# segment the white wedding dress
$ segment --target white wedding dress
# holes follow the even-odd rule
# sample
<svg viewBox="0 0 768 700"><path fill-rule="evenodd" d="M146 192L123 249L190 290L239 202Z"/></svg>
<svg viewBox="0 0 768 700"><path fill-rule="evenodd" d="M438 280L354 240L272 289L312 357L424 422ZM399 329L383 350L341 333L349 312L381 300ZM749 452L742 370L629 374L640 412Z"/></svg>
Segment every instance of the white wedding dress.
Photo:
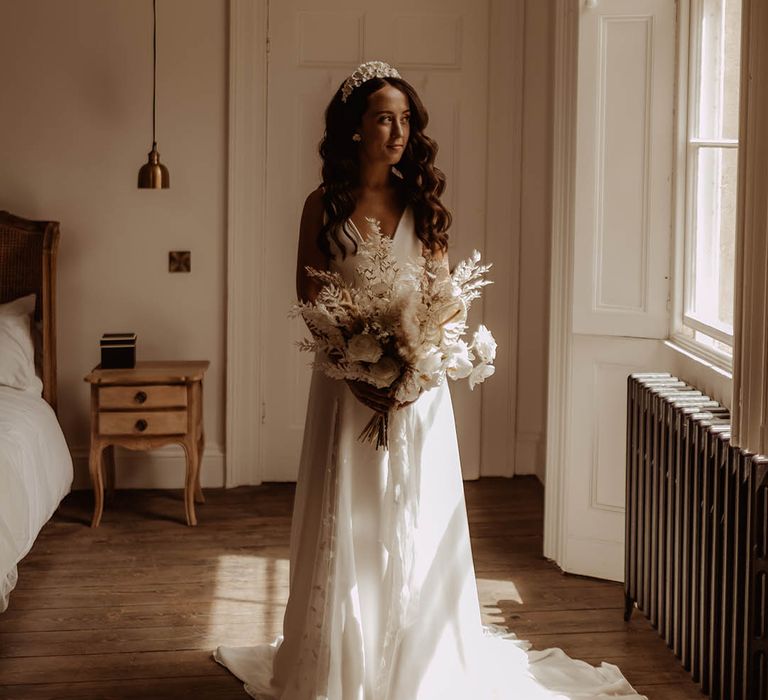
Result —
<svg viewBox="0 0 768 700"><path fill-rule="evenodd" d="M566 656L561 650L526 651L526 643L482 628L471 550L453 411L447 384L423 393L417 401L391 415L388 452L357 440L372 411L356 400L345 384L315 371L312 378L292 523L290 589L282 636L272 643L253 647L218 647L214 658L244 682L251 697L289 700L534 700L538 698L640 698L615 666L606 663L597 668ZM419 259L422 245L415 234L412 211L407 207L394 235L393 250L398 259ZM351 244L347 257L331 264L348 279L354 279L355 259ZM361 236L350 221L349 235Z"/></svg>

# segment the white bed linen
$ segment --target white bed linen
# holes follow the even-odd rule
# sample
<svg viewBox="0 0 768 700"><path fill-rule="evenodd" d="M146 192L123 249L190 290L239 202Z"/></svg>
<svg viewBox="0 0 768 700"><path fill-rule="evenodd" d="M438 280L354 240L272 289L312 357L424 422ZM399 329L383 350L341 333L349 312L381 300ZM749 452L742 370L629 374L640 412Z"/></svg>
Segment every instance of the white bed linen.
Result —
<svg viewBox="0 0 768 700"><path fill-rule="evenodd" d="M53 410L40 396L6 387L0 386L0 613L7 608L9 594L16 584L18 562L27 554L40 530L52 515L62 499L71 489L73 474L72 460L63 434Z"/></svg>

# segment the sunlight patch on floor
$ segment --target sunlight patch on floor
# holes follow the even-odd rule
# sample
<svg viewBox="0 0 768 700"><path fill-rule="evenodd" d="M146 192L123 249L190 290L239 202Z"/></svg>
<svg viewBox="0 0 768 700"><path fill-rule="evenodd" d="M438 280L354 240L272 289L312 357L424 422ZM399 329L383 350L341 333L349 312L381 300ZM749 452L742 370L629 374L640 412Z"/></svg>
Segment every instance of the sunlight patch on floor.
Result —
<svg viewBox="0 0 768 700"><path fill-rule="evenodd" d="M514 582L509 580L493 579L478 577L477 582L483 624L505 625L506 620L502 611L497 605L498 601L512 602L523 605L523 600Z"/></svg>
<svg viewBox="0 0 768 700"><path fill-rule="evenodd" d="M479 597L481 601L496 600L505 600L514 602L522 605L524 602L514 581L503 579L492 579L478 576L477 581Z"/></svg>
<svg viewBox="0 0 768 700"><path fill-rule="evenodd" d="M248 555L220 555L218 559L215 588L211 600L206 643L212 647L222 644L235 645L268 642L282 629L283 616L288 594L289 563L287 559L268 556Z"/></svg>

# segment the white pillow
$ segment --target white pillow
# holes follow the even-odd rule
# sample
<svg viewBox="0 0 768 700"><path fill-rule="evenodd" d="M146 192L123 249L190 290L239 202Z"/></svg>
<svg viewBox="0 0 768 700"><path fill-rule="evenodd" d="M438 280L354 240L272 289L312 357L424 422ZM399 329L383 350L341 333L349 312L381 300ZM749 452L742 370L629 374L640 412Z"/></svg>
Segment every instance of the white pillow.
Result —
<svg viewBox="0 0 768 700"><path fill-rule="evenodd" d="M32 316L35 305L35 295L31 294L5 304L0 304L0 386L5 386L40 395L42 394L42 383L35 370L34 355L34 343L31 330Z"/></svg>
<svg viewBox="0 0 768 700"><path fill-rule="evenodd" d="M0 316L5 315L23 315L31 316L34 312L36 299L36 295L33 293L28 295L0 305Z"/></svg>

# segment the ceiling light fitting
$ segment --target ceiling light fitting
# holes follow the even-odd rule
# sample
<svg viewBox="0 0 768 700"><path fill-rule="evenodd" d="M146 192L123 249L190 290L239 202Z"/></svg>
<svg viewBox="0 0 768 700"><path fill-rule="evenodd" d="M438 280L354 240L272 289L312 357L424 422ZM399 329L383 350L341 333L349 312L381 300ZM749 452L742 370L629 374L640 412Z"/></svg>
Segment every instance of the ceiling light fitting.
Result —
<svg viewBox="0 0 768 700"><path fill-rule="evenodd" d="M148 155L148 162L141 166L138 175L138 188L163 189L169 188L170 182L168 169L160 161L160 155L158 151L155 134L156 120L156 95L157 39L156 0L153 0L153 90L152 113L152 148Z"/></svg>

